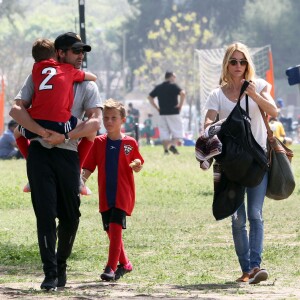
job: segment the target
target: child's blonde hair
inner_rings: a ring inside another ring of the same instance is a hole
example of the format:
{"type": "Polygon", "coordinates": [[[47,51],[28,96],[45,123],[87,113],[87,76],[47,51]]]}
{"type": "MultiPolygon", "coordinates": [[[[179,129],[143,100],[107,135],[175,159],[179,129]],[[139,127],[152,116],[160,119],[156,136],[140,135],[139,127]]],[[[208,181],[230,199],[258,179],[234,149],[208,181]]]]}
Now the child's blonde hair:
{"type": "Polygon", "coordinates": [[[111,98],[104,102],[104,105],[103,110],[110,109],[117,109],[120,113],[121,117],[124,118],[126,117],[126,111],[124,105],[122,103],[111,98]]]}

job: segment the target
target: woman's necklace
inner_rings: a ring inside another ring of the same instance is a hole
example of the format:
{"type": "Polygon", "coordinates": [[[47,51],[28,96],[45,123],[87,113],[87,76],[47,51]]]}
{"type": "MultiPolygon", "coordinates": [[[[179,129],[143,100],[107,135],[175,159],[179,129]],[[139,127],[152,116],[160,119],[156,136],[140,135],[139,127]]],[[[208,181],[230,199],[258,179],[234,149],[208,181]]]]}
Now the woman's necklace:
{"type": "Polygon", "coordinates": [[[238,90],[233,87],[234,88],[224,88],[224,90],[223,91],[226,96],[229,100],[233,102],[237,102],[240,92],[240,89],[238,89],[238,90]]]}

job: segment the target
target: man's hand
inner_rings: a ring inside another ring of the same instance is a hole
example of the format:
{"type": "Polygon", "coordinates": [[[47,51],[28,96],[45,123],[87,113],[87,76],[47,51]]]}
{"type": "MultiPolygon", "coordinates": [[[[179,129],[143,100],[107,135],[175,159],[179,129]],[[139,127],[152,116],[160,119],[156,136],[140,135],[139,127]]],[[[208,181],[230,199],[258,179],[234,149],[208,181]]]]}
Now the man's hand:
{"type": "Polygon", "coordinates": [[[179,112],[181,112],[182,106],[183,105],[178,104],[174,107],[177,108],[178,108],[179,112]]]}
{"type": "Polygon", "coordinates": [[[47,129],[46,128],[46,132],[49,134],[48,137],[43,138],[44,141],[53,146],[64,143],[65,138],[64,134],[61,134],[57,132],[47,129]]]}

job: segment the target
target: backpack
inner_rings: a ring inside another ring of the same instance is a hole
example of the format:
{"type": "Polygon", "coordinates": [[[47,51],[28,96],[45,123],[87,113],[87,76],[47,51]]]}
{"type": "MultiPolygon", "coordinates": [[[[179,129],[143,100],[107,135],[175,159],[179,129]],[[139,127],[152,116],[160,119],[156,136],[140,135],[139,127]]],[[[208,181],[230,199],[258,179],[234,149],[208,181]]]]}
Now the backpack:
{"type": "Polygon", "coordinates": [[[222,144],[222,153],[214,158],[220,164],[222,169],[228,180],[239,184],[245,187],[253,187],[258,185],[262,180],[265,174],[268,170],[268,160],[265,152],[262,147],[258,144],[253,136],[251,129],[250,119],[248,112],[248,95],[246,95],[246,111],[240,106],[241,97],[245,90],[248,86],[249,82],[245,81],[241,89],[237,104],[224,122],[222,123],[221,128],[217,135],[222,144]]]}

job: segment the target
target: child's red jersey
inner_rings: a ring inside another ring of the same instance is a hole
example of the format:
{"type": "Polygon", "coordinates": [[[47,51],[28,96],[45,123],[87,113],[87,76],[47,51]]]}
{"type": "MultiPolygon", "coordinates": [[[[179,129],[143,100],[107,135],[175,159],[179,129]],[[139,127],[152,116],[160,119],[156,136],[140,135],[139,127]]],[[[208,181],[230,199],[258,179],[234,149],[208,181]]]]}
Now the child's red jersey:
{"type": "Polygon", "coordinates": [[[132,169],[129,165],[134,159],[140,159],[143,165],[144,160],[139,152],[136,140],[128,136],[124,136],[120,142],[120,150],[118,156],[115,158],[109,154],[109,151],[115,151],[114,146],[107,147],[109,141],[107,135],[97,136],[91,149],[83,165],[83,168],[93,172],[97,166],[98,170],[98,178],[99,200],[99,211],[103,212],[113,207],[115,207],[125,211],[127,215],[131,216],[135,203],[135,192],[134,177],[132,169]],[[111,178],[109,171],[110,165],[112,169],[114,164],[116,167],[117,173],[116,177],[111,178]],[[110,199],[112,193],[115,199],[113,205],[110,199]],[[112,186],[116,186],[116,190],[111,190],[112,186]],[[112,180],[117,182],[112,185],[112,180]]]}
{"type": "Polygon", "coordinates": [[[73,65],[65,63],[60,63],[52,59],[44,60],[33,65],[32,76],[34,87],[34,95],[32,101],[32,106],[27,110],[33,119],[38,119],[59,122],[67,122],[71,116],[71,110],[74,98],[73,91],[73,82],[82,82],[85,76],[84,72],[78,69],[75,69],[73,65]]]}

